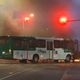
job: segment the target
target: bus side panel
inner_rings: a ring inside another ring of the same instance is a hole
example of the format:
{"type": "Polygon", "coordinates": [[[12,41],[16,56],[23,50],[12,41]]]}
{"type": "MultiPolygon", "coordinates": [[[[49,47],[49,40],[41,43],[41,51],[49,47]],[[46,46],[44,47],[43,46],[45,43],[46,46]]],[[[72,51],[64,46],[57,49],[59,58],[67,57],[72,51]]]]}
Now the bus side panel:
{"type": "Polygon", "coordinates": [[[50,57],[50,53],[49,55],[50,52],[45,48],[36,48],[36,52],[39,56],[40,60],[49,59],[50,57]]]}
{"type": "Polygon", "coordinates": [[[14,50],[13,53],[13,59],[27,59],[27,51],[19,50],[14,50]]]}
{"type": "Polygon", "coordinates": [[[54,59],[65,59],[66,54],[65,54],[63,49],[55,49],[54,59]]]}
{"type": "Polygon", "coordinates": [[[37,53],[36,52],[35,50],[31,51],[28,51],[28,55],[27,53],[28,57],[27,55],[28,60],[32,60],[33,59],[33,55],[37,53]]]}
{"type": "Polygon", "coordinates": [[[28,60],[32,60],[34,55],[37,54],[39,56],[39,60],[50,59],[52,59],[52,54],[53,53],[49,54],[51,52],[48,51],[44,52],[40,52],[36,50],[37,51],[28,51],[28,60]]]}
{"type": "Polygon", "coordinates": [[[65,59],[66,59],[66,57],[69,53],[71,56],[71,52],[64,52],[64,50],[62,49],[55,49],[54,54],[54,60],[65,59]]]}
{"type": "Polygon", "coordinates": [[[40,59],[53,59],[53,51],[51,50],[46,50],[46,53],[42,53],[40,54],[44,56],[40,59]]]}

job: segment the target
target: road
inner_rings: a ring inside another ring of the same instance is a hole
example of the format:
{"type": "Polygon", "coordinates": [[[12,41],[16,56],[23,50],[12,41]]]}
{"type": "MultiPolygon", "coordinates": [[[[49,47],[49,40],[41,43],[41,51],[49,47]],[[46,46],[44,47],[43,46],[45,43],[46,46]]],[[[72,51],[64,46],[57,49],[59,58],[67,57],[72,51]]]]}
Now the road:
{"type": "Polygon", "coordinates": [[[70,64],[66,63],[67,64],[63,63],[60,63],[62,64],[58,63],[56,64],[0,64],[0,80],[80,80],[80,64],[76,63],[68,63],[70,64]]]}

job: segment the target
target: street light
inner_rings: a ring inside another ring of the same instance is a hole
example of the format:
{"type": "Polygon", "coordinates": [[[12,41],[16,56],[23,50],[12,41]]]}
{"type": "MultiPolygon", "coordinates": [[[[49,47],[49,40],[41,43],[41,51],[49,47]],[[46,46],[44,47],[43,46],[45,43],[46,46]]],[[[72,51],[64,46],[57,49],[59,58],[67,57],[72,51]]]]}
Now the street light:
{"type": "Polygon", "coordinates": [[[28,17],[26,17],[24,18],[25,22],[30,20],[30,18],[28,17]]]}
{"type": "Polygon", "coordinates": [[[31,12],[30,17],[34,17],[34,14],[32,13],[31,12]]]}
{"type": "Polygon", "coordinates": [[[26,22],[28,24],[32,17],[34,17],[34,14],[32,12],[30,15],[26,16],[23,17],[22,25],[23,27],[23,34],[24,32],[25,28],[24,30],[25,24],[26,22]]]}

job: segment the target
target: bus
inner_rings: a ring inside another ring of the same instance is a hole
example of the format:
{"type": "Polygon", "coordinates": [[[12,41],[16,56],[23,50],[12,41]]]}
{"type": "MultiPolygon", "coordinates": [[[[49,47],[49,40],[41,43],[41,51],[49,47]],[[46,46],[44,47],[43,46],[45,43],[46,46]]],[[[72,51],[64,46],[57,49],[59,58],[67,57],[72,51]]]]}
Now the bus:
{"type": "Polygon", "coordinates": [[[70,41],[69,39],[59,38],[54,38],[50,37],[52,38],[44,37],[25,37],[21,36],[23,37],[19,36],[0,36],[0,58],[5,59],[18,59],[20,61],[24,60],[24,61],[28,60],[34,62],[32,63],[37,63],[41,60],[55,60],[53,61],[58,60],[65,60],[66,62],[70,62],[71,58],[72,60],[72,54],[73,56],[70,46],[70,41]]]}

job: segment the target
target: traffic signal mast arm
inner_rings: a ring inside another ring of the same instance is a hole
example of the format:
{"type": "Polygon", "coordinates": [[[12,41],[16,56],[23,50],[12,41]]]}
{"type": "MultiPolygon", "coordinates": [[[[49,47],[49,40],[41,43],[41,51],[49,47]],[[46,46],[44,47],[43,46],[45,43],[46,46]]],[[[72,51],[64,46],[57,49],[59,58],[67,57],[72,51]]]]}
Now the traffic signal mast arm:
{"type": "Polygon", "coordinates": [[[68,22],[79,21],[80,21],[80,19],[75,19],[77,20],[68,20],[68,22]]]}
{"type": "Polygon", "coordinates": [[[66,24],[68,22],[80,21],[80,19],[78,19],[68,20],[68,18],[64,16],[63,16],[59,18],[59,22],[62,24],[66,24]]]}

